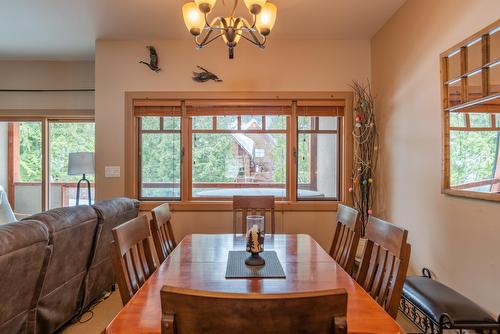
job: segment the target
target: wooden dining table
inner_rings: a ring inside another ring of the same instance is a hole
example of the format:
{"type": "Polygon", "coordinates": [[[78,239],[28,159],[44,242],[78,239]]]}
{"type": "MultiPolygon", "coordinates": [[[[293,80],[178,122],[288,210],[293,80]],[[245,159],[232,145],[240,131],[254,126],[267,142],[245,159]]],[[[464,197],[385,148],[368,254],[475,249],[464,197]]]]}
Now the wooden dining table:
{"type": "Polygon", "coordinates": [[[105,333],[113,334],[136,333],[160,333],[161,312],[160,291],[164,285],[195,290],[236,293],[292,293],[318,291],[330,289],[345,288],[348,294],[348,305],[347,320],[349,333],[404,333],[395,320],[365,292],[361,286],[335,262],[313,238],[306,234],[290,235],[281,234],[265,237],[264,250],[275,250],[286,274],[286,279],[253,278],[249,279],[226,279],[225,275],[229,250],[245,250],[245,240],[241,235],[225,234],[193,234],[185,237],[167,259],[158,267],[156,271],[124,307],[107,327],[105,333]]]}

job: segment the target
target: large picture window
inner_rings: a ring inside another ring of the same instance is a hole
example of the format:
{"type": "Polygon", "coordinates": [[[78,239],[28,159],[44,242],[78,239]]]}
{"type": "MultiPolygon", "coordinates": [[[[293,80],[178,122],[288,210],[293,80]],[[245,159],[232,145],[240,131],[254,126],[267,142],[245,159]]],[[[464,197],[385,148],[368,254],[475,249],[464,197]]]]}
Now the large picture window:
{"type": "Polygon", "coordinates": [[[287,198],[286,188],[287,166],[287,116],[236,115],[232,116],[195,116],[191,118],[192,126],[192,197],[197,198],[225,198],[237,195],[272,195],[280,199],[287,198]]]}
{"type": "Polygon", "coordinates": [[[128,142],[127,152],[134,152],[132,159],[129,196],[138,198],[142,201],[169,201],[196,205],[201,210],[204,202],[226,203],[235,195],[255,196],[272,195],[279,202],[303,203],[310,206],[314,202],[333,203],[345,199],[346,172],[349,168],[345,154],[352,150],[345,148],[350,138],[345,137],[345,125],[352,125],[351,114],[346,117],[347,104],[352,103],[351,94],[343,93],[342,98],[316,97],[321,94],[309,94],[310,99],[243,99],[239,98],[211,99],[192,99],[131,98],[132,116],[128,123],[136,132],[135,138],[128,142]]]}
{"type": "Polygon", "coordinates": [[[444,125],[444,136],[443,191],[448,194],[490,200],[500,200],[500,20],[443,53],[441,57],[444,125]]]}

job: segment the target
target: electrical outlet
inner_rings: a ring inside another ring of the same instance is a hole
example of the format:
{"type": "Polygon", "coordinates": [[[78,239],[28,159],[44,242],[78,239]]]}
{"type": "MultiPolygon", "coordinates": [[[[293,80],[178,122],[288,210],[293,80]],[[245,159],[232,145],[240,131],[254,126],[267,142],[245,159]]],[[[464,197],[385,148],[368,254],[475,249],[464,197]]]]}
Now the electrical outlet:
{"type": "Polygon", "coordinates": [[[105,169],[105,177],[114,178],[120,177],[120,166],[106,166],[105,169]]]}

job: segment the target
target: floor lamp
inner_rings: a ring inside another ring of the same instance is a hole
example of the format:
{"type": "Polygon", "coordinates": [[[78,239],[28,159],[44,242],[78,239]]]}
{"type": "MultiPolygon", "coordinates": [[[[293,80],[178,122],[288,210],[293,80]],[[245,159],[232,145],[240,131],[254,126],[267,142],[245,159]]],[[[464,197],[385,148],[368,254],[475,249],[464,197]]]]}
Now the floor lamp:
{"type": "Polygon", "coordinates": [[[86,178],[86,174],[94,175],[95,171],[94,152],[78,152],[76,153],[70,153],[68,161],[68,175],[83,175],[83,177],[78,181],[77,186],[76,201],[76,205],[79,205],[81,183],[86,181],[88,188],[88,202],[91,206],[91,188],[90,181],[86,178]]]}

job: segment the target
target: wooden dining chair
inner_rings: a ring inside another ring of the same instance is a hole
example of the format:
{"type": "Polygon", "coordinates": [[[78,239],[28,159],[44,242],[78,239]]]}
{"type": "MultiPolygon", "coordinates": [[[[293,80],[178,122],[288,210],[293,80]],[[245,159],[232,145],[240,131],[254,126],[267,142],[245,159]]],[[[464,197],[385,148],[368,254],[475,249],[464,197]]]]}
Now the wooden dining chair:
{"type": "Polygon", "coordinates": [[[330,251],[330,255],[347,273],[352,274],[356,253],[361,234],[361,222],[358,217],[358,211],[350,207],[340,204],[339,203],[336,218],[336,227],[330,251]]]}
{"type": "Polygon", "coordinates": [[[150,234],[147,217],[143,215],[129,221],[116,227],[112,230],[114,239],[113,246],[113,264],[120,293],[123,304],[126,305],[131,298],[153,273],[156,267],[150,245],[150,234]]]}
{"type": "Polygon", "coordinates": [[[152,214],[152,219],[150,222],[150,228],[154,243],[156,252],[160,263],[162,263],[173,250],[177,244],[175,240],[171,223],[171,214],[169,206],[170,204],[166,203],[154,208],[151,212],[152,214]]]}
{"type": "Polygon", "coordinates": [[[361,286],[395,319],[396,317],[409,262],[411,248],[407,241],[407,230],[401,228],[380,219],[370,216],[366,226],[366,235],[367,240],[360,268],[356,279],[361,286]]]}
{"type": "Polygon", "coordinates": [[[280,294],[264,294],[226,293],[190,290],[164,286],[161,291],[161,301],[162,313],[161,334],[196,333],[212,334],[225,333],[257,333],[262,334],[287,333],[292,334],[297,333],[347,333],[347,293],[344,289],[328,290],[306,293],[280,294]]]}
{"type": "Polygon", "coordinates": [[[236,234],[238,230],[238,218],[241,212],[241,228],[240,230],[242,234],[246,234],[246,217],[249,215],[261,215],[265,217],[265,231],[267,235],[269,232],[269,224],[270,226],[271,234],[275,235],[275,214],[274,210],[275,204],[275,200],[274,196],[233,196],[233,233],[236,234]],[[270,220],[267,219],[266,211],[270,216],[270,220]]]}

